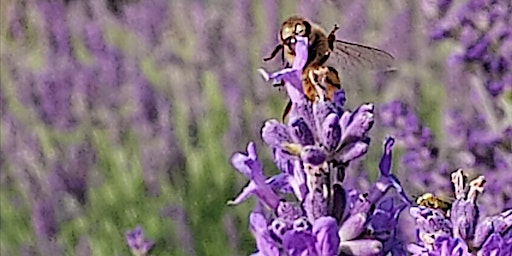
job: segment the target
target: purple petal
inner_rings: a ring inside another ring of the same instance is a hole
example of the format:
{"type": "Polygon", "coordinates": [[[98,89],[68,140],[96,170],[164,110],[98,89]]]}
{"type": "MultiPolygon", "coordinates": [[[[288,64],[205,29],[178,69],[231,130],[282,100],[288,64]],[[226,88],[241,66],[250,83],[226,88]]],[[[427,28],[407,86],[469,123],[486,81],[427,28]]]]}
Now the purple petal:
{"type": "Polygon", "coordinates": [[[283,193],[289,193],[287,194],[293,193],[293,189],[289,181],[289,174],[285,173],[281,173],[279,174],[274,176],[268,179],[267,180],[267,184],[268,184],[275,190],[279,191],[283,193]]]}
{"type": "Polygon", "coordinates": [[[269,145],[273,147],[277,147],[282,148],[283,143],[291,143],[292,141],[290,134],[289,134],[287,126],[281,123],[276,120],[272,119],[267,121],[262,129],[262,137],[265,142],[269,145]]]}
{"type": "Polygon", "coordinates": [[[279,197],[267,183],[263,174],[262,166],[258,159],[255,144],[251,141],[247,147],[247,154],[236,153],[232,158],[232,165],[251,180],[238,197],[233,201],[227,203],[232,204],[236,204],[246,199],[249,195],[256,194],[265,204],[275,210],[279,203],[279,197]]]}
{"type": "MultiPolygon", "coordinates": [[[[340,123],[340,125],[346,125],[342,126],[342,139],[341,137],[342,142],[358,140],[362,139],[370,129],[372,127],[374,120],[374,104],[364,104],[359,107],[351,116],[348,124],[340,123]]],[[[347,122],[344,119],[343,122],[347,122]]]]}
{"type": "Polygon", "coordinates": [[[314,137],[313,133],[306,122],[305,122],[303,118],[298,118],[290,124],[290,128],[291,132],[290,132],[294,140],[304,146],[308,145],[312,145],[315,144],[314,137]]]}
{"type": "Polygon", "coordinates": [[[436,238],[433,247],[434,245],[434,251],[438,252],[441,255],[451,255],[470,256],[472,255],[469,251],[467,244],[462,240],[458,238],[454,238],[449,236],[441,236],[437,238],[436,238]]]}
{"type": "Polygon", "coordinates": [[[279,249],[277,244],[270,236],[268,229],[268,224],[266,219],[263,214],[256,212],[251,212],[250,217],[249,215],[250,228],[255,238],[257,247],[260,255],[279,255],[279,249]]]}
{"type": "Polygon", "coordinates": [[[338,255],[338,249],[340,241],[338,234],[338,230],[337,223],[336,219],[329,217],[322,217],[318,219],[313,223],[313,233],[316,237],[316,250],[319,255],[333,256],[338,255]]]}
{"type": "Polygon", "coordinates": [[[309,47],[308,43],[308,39],[309,38],[305,37],[295,36],[296,40],[295,49],[296,55],[294,59],[294,64],[293,62],[292,68],[299,69],[297,70],[302,70],[306,64],[308,59],[308,47],[309,47]]]}
{"type": "Polygon", "coordinates": [[[242,190],[239,194],[234,200],[228,201],[228,205],[237,205],[243,202],[255,194],[258,187],[254,181],[250,181],[242,190]]]}
{"type": "Polygon", "coordinates": [[[367,141],[358,141],[345,146],[342,149],[335,158],[338,162],[346,163],[353,160],[358,158],[365,154],[367,152],[369,145],[369,140],[365,140],[367,141]]]}
{"type": "Polygon", "coordinates": [[[283,238],[283,249],[289,253],[286,255],[294,256],[311,255],[315,255],[315,237],[309,232],[298,232],[294,230],[289,230],[291,231],[286,232],[283,238]]]}
{"type": "Polygon", "coordinates": [[[346,100],[345,91],[342,89],[338,89],[334,94],[333,98],[333,102],[334,102],[336,107],[337,107],[339,111],[342,111],[345,105],[346,100]]]}
{"type": "Polygon", "coordinates": [[[365,226],[367,218],[367,214],[365,213],[358,213],[350,216],[346,221],[342,223],[340,228],[339,231],[339,237],[341,241],[348,241],[353,239],[357,237],[362,233],[365,228],[365,226]]]}
{"type": "Polygon", "coordinates": [[[384,153],[380,160],[379,167],[381,175],[389,176],[391,173],[392,153],[392,148],[394,144],[394,138],[390,137],[385,140],[384,147],[384,153]]]}
{"type": "Polygon", "coordinates": [[[323,194],[316,190],[314,190],[307,193],[303,203],[303,207],[309,220],[312,222],[319,218],[327,215],[328,210],[328,206],[327,201],[323,196],[323,194]]]}
{"type": "Polygon", "coordinates": [[[300,156],[302,160],[306,163],[313,165],[318,166],[325,162],[326,158],[327,158],[326,154],[323,149],[320,148],[315,146],[306,146],[302,151],[300,156]]]}
{"type": "Polygon", "coordinates": [[[295,104],[303,104],[305,101],[305,99],[302,87],[302,70],[307,61],[308,57],[308,42],[307,38],[295,36],[296,40],[295,49],[296,54],[292,68],[287,68],[271,74],[269,74],[265,71],[261,69],[259,71],[266,80],[272,80],[276,82],[281,80],[285,82],[285,87],[287,91],[289,97],[291,101],[295,104]]]}
{"type": "Polygon", "coordinates": [[[276,213],[278,217],[287,220],[294,220],[298,218],[303,215],[302,209],[297,207],[293,204],[288,202],[281,201],[277,209],[276,213]]]}
{"type": "Polygon", "coordinates": [[[290,229],[289,226],[288,224],[287,226],[287,221],[280,218],[277,218],[273,220],[269,228],[272,234],[273,235],[280,239],[282,239],[285,233],[290,229]]]}
{"type": "Polygon", "coordinates": [[[475,235],[473,240],[474,246],[479,246],[483,244],[492,232],[503,232],[508,229],[512,230],[512,209],[510,209],[505,211],[498,215],[488,217],[479,222],[476,228],[475,235]]]}
{"type": "MultiPolygon", "coordinates": [[[[240,172],[250,179],[253,179],[253,175],[258,172],[263,176],[261,169],[257,170],[253,170],[248,164],[248,162],[255,161],[257,161],[257,155],[255,151],[255,146],[253,142],[250,142],[247,147],[247,154],[239,153],[235,153],[231,159],[231,162],[234,167],[240,172]]],[[[253,166],[256,167],[258,166],[253,166]]]]}
{"type": "Polygon", "coordinates": [[[469,240],[473,238],[475,231],[475,227],[477,223],[478,219],[478,209],[476,205],[470,202],[457,200],[452,204],[451,212],[450,215],[454,233],[453,234],[455,238],[460,238],[464,240],[469,240]]]}
{"type": "Polygon", "coordinates": [[[339,117],[337,114],[333,113],[329,115],[328,115],[326,119],[324,121],[322,125],[322,141],[324,146],[328,152],[332,152],[337,148],[338,148],[341,138],[341,128],[339,125],[339,117]]]}

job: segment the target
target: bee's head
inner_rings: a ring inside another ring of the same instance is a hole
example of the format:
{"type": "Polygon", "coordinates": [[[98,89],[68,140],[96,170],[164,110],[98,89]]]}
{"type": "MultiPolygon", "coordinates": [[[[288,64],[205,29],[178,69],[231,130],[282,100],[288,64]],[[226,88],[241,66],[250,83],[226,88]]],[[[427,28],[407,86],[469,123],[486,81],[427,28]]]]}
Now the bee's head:
{"type": "Polygon", "coordinates": [[[311,31],[311,24],[305,19],[301,17],[294,16],[286,20],[282,25],[280,33],[280,39],[283,43],[287,44],[291,43],[291,44],[295,43],[295,36],[308,37],[311,31]]]}

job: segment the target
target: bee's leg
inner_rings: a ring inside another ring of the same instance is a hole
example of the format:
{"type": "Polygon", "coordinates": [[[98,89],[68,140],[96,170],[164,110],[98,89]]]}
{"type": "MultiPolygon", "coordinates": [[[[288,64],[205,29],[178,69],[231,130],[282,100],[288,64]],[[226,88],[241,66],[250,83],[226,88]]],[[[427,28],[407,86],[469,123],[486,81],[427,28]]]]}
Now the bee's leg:
{"type": "Polygon", "coordinates": [[[285,62],[285,57],[284,46],[282,46],[281,57],[282,65],[286,67],[285,68],[291,67],[290,65],[289,67],[289,63],[285,62]]]}
{"type": "Polygon", "coordinates": [[[265,62],[271,60],[276,56],[278,52],[283,50],[283,46],[282,44],[278,44],[274,49],[271,54],[271,56],[263,59],[265,62]]]}
{"type": "Polygon", "coordinates": [[[273,87],[276,87],[280,89],[283,87],[284,87],[284,81],[280,80],[282,81],[280,81],[277,83],[272,84],[273,87]]]}
{"type": "Polygon", "coordinates": [[[291,110],[292,105],[292,101],[289,99],[286,106],[285,107],[283,111],[282,118],[282,122],[284,123],[286,118],[290,112],[291,110]]]}
{"type": "Polygon", "coordinates": [[[335,24],[328,37],[328,41],[329,47],[332,51],[334,48],[334,43],[336,40],[335,32],[339,29],[339,26],[336,24],[335,24]]]}
{"type": "MultiPolygon", "coordinates": [[[[283,80],[281,80],[277,83],[272,84],[273,88],[274,87],[280,88],[278,89],[280,90],[284,87],[285,83],[283,80]]],[[[288,63],[284,63],[284,59],[283,62],[284,68],[291,68],[291,65],[288,63]]]]}
{"type": "Polygon", "coordinates": [[[337,90],[341,89],[341,81],[337,71],[333,68],[332,67],[328,67],[328,72],[325,79],[326,85],[327,95],[327,99],[331,101],[334,99],[334,94],[337,90]]]}

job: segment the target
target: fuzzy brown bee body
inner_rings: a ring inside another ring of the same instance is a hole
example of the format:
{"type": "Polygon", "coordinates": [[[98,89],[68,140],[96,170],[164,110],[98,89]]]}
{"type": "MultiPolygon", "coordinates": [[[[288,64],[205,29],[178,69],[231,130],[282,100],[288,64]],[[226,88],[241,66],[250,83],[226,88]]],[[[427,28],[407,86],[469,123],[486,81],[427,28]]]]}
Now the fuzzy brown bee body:
{"type": "MultiPolygon", "coordinates": [[[[336,69],[340,69],[344,71],[352,71],[360,69],[387,70],[392,69],[393,56],[385,51],[376,48],[340,40],[336,40],[335,33],[339,28],[336,24],[329,34],[320,26],[302,17],[294,16],[283,22],[279,35],[280,44],[276,46],[270,57],[264,59],[264,61],[272,60],[281,50],[283,63],[285,61],[287,67],[291,66],[295,58],[295,36],[308,37],[308,58],[302,75],[303,81],[303,87],[306,97],[313,102],[317,99],[318,91],[314,88],[315,82],[311,81],[309,73],[314,70],[322,69],[325,73],[327,67],[325,88],[327,92],[327,99],[332,101],[332,95],[337,89],[341,88],[341,81],[336,69]]],[[[285,117],[291,106],[289,102],[284,114],[285,117]]]]}
{"type": "Polygon", "coordinates": [[[334,68],[325,66],[313,65],[308,65],[304,70],[302,74],[302,81],[304,93],[308,99],[313,100],[319,99],[321,98],[328,101],[332,101],[336,91],[341,88],[341,82],[338,73],[334,68]]]}

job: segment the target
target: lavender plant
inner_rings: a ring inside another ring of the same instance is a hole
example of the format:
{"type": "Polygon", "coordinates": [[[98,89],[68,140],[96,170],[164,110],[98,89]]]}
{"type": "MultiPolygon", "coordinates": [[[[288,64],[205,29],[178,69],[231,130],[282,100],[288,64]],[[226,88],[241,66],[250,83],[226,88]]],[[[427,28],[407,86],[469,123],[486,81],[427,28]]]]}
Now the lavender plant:
{"type": "Polygon", "coordinates": [[[421,6],[424,13],[429,34],[431,51],[438,48],[449,51],[444,62],[439,65],[444,67],[444,86],[446,102],[442,104],[442,111],[437,132],[423,121],[436,115],[432,111],[424,112],[421,119],[414,111],[418,102],[396,101],[386,103],[380,108],[379,119],[389,132],[395,136],[404,153],[401,158],[402,179],[407,180],[407,189],[414,193],[429,191],[443,193],[450,190],[449,170],[463,168],[472,175],[485,173],[489,185],[481,203],[481,211],[495,214],[506,208],[512,207],[512,196],[507,188],[512,181],[508,173],[512,166],[512,151],[510,133],[512,116],[510,96],[511,74],[508,64],[512,61],[510,51],[512,44],[510,33],[512,22],[510,13],[511,1],[470,1],[423,1],[421,6]]]}
{"type": "Polygon", "coordinates": [[[249,214],[250,226],[257,243],[257,255],[356,255],[385,255],[390,252],[396,255],[405,255],[404,248],[396,236],[396,225],[399,214],[409,202],[400,184],[391,172],[391,149],[395,140],[389,137],[384,144],[384,152],[379,165],[379,177],[368,192],[364,193],[344,188],[342,184],[346,168],[351,161],[364,155],[368,149],[370,140],[368,133],[373,124],[373,104],[363,104],[353,112],[344,108],[345,99],[343,90],[336,92],[334,102],[326,101],[322,95],[314,103],[306,99],[302,91],[301,73],[307,59],[308,45],[307,38],[296,37],[297,41],[295,45],[296,57],[292,67],[270,74],[260,70],[266,79],[283,80],[292,104],[292,110],[287,125],[271,119],[266,121],[262,131],[263,140],[269,145],[273,153],[274,161],[280,173],[269,178],[265,177],[253,142],[249,143],[246,154],[238,153],[231,158],[233,166],[250,180],[242,192],[229,204],[239,204],[254,194],[258,199],[258,206],[249,214]],[[392,187],[399,196],[395,198],[389,193],[392,187]],[[285,199],[285,194],[292,194],[295,199],[285,199]]]}
{"type": "MultiPolygon", "coordinates": [[[[503,209],[510,206],[510,162],[511,136],[509,88],[510,40],[510,5],[505,1],[439,1],[439,7],[418,10],[415,0],[403,3],[377,0],[353,1],[223,1],[219,4],[208,1],[159,0],[139,1],[72,1],[44,0],[36,1],[2,1],[0,18],[0,255],[242,255],[254,249],[250,233],[245,231],[249,203],[233,208],[221,207],[243,181],[235,176],[226,160],[246,137],[254,138],[255,144],[265,143],[270,154],[257,154],[251,143],[246,154],[237,154],[237,169],[250,170],[251,182],[233,202],[239,204],[253,194],[259,202],[248,218],[260,253],[361,254],[368,253],[404,255],[408,232],[397,222],[407,201],[403,193],[450,191],[448,171],[463,166],[472,177],[483,172],[486,179],[485,193],[479,194],[478,213],[480,226],[491,229],[492,236],[482,235],[483,246],[465,237],[456,242],[484,255],[492,245],[506,253],[509,217],[503,209]],[[289,93],[295,100],[295,110],[286,124],[265,117],[278,114],[283,99],[262,83],[253,68],[274,44],[279,22],[288,15],[302,15],[329,27],[334,21],[342,26],[337,36],[345,40],[364,41],[392,52],[399,62],[400,77],[388,76],[379,88],[342,79],[353,110],[345,105],[345,92],[340,90],[333,102],[304,102],[296,79],[300,66],[266,76],[289,81],[289,93]],[[409,79],[416,73],[400,65],[411,61],[416,71],[427,74],[431,64],[439,65],[434,59],[422,63],[422,55],[435,57],[434,50],[456,49],[446,61],[447,100],[436,107],[422,105],[419,118],[413,113],[419,101],[429,97],[423,91],[405,90],[415,95],[406,103],[393,103],[395,111],[376,104],[358,104],[354,96],[381,102],[397,96],[384,82],[395,78],[396,84],[428,83],[425,77],[409,79]],[[386,139],[379,169],[368,140],[378,138],[382,126],[390,128],[394,139],[386,139]],[[424,30],[420,13],[431,14],[427,29],[448,28],[445,33],[428,44],[417,35],[424,30]],[[444,132],[432,127],[432,118],[425,122],[425,112],[435,117],[440,107],[446,107],[444,132]],[[403,160],[395,161],[404,189],[390,173],[391,147],[403,160]],[[378,177],[374,182],[356,173],[354,166],[363,166],[378,177]],[[247,162],[259,164],[266,174],[278,169],[278,175],[268,177],[247,162]],[[154,244],[142,237],[142,230],[127,230],[139,224],[154,244]],[[386,123],[375,117],[384,112],[392,113],[386,123]],[[355,191],[351,185],[363,180],[365,185],[355,191]],[[265,122],[263,132],[257,124],[265,122]]],[[[432,245],[419,240],[408,247],[434,253],[457,236],[453,229],[432,245]]]]}

